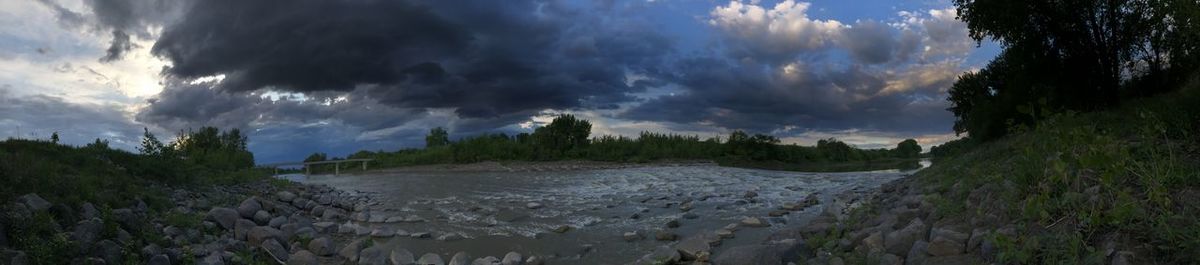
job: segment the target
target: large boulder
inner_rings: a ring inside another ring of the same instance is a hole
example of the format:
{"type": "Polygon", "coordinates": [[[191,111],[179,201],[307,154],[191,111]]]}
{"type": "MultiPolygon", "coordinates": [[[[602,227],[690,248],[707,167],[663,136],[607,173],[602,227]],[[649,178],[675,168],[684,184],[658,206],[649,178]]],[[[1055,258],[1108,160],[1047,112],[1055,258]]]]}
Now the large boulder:
{"type": "Polygon", "coordinates": [[[914,218],[909,224],[902,229],[890,232],[884,237],[885,241],[884,242],[887,253],[898,255],[905,255],[911,248],[914,242],[924,239],[926,235],[927,227],[921,220],[920,218],[914,218]]]}
{"type": "Polygon", "coordinates": [[[319,263],[317,257],[312,253],[306,250],[301,250],[297,252],[292,254],[291,254],[289,259],[286,265],[318,265],[319,263]]]}
{"type": "Polygon", "coordinates": [[[279,201],[284,202],[292,202],[297,196],[297,195],[289,191],[280,191],[275,194],[279,201]]]}
{"type": "Polygon", "coordinates": [[[460,251],[455,254],[454,254],[450,260],[447,264],[448,265],[469,265],[471,261],[471,259],[467,253],[465,252],[460,251]]]}
{"type": "Polygon", "coordinates": [[[266,241],[279,241],[284,240],[283,232],[277,229],[265,226],[259,226],[251,229],[249,231],[246,235],[246,239],[247,243],[251,246],[258,246],[266,241]]]}
{"type": "Polygon", "coordinates": [[[91,202],[86,202],[81,205],[80,210],[80,218],[85,219],[100,218],[100,212],[91,202]]]}
{"type": "Polygon", "coordinates": [[[246,219],[239,218],[235,223],[234,228],[234,238],[238,240],[246,240],[246,237],[250,230],[258,226],[254,222],[246,219]]]}
{"type": "Polygon", "coordinates": [[[364,249],[360,252],[359,257],[358,264],[363,265],[389,265],[388,257],[389,251],[381,245],[376,245],[364,249]]]}
{"type": "Polygon", "coordinates": [[[927,249],[929,243],[923,240],[919,240],[914,242],[910,249],[905,256],[905,264],[910,265],[919,265],[924,264],[924,262],[928,257],[927,249]]]}
{"type": "Polygon", "coordinates": [[[702,235],[696,235],[687,238],[679,242],[675,247],[680,254],[683,260],[694,260],[703,255],[711,254],[712,247],[710,240],[702,235]]]}
{"type": "Polygon", "coordinates": [[[168,255],[164,254],[160,254],[152,257],[148,260],[146,264],[149,265],[171,265],[170,259],[168,255]]]}
{"type": "Polygon", "coordinates": [[[284,264],[288,261],[290,257],[289,253],[286,248],[281,245],[278,240],[266,240],[259,246],[263,251],[278,264],[284,264]]]}
{"type": "Polygon", "coordinates": [[[267,211],[263,210],[259,210],[253,215],[253,219],[257,224],[262,225],[268,225],[270,221],[272,216],[267,211]]]}
{"type": "Polygon", "coordinates": [[[316,255],[321,256],[328,256],[332,255],[336,252],[334,243],[332,239],[328,237],[322,237],[311,240],[307,246],[309,251],[316,255]]]}
{"type": "Polygon", "coordinates": [[[133,230],[137,231],[142,229],[144,222],[142,217],[137,214],[134,210],[127,208],[122,208],[120,209],[115,209],[111,211],[112,216],[119,225],[123,228],[127,230],[133,230]]]}
{"type": "Polygon", "coordinates": [[[228,208],[219,207],[215,207],[210,210],[206,215],[206,220],[215,222],[223,228],[223,229],[230,230],[235,228],[235,222],[240,218],[239,213],[235,210],[228,208]]]}
{"type": "Polygon", "coordinates": [[[524,260],[521,254],[520,254],[516,252],[508,252],[501,261],[501,265],[522,265],[524,260]]]}
{"type": "MultiPolygon", "coordinates": [[[[95,242],[100,239],[103,228],[103,222],[98,219],[92,219],[88,220],[80,221],[75,227],[70,239],[78,244],[81,249],[88,249],[95,242]]],[[[3,240],[4,233],[0,230],[0,240],[3,240]]],[[[2,229],[1,225],[0,229],[2,229]]]]}
{"type": "Polygon", "coordinates": [[[361,238],[350,242],[337,253],[342,257],[349,261],[353,262],[357,262],[359,258],[359,255],[363,248],[365,248],[368,238],[361,238]]]}
{"type": "Polygon", "coordinates": [[[28,209],[35,211],[45,211],[52,207],[52,204],[38,195],[34,193],[30,193],[21,196],[17,198],[17,202],[23,204],[28,207],[28,209]]]}
{"type": "Polygon", "coordinates": [[[410,265],[415,264],[415,258],[413,254],[406,249],[398,248],[391,251],[389,258],[392,264],[397,265],[410,265]]]}
{"type": "Polygon", "coordinates": [[[256,197],[251,197],[242,201],[237,208],[237,212],[239,213],[241,217],[249,219],[253,219],[255,214],[262,209],[262,205],[256,197]]]}
{"type": "Polygon", "coordinates": [[[946,237],[939,236],[930,241],[928,247],[927,252],[933,256],[950,256],[963,253],[964,249],[964,242],[955,241],[946,237]]]}
{"type": "Polygon", "coordinates": [[[426,253],[417,260],[416,264],[421,265],[445,265],[445,263],[441,257],[437,254],[433,253],[426,253]]]}

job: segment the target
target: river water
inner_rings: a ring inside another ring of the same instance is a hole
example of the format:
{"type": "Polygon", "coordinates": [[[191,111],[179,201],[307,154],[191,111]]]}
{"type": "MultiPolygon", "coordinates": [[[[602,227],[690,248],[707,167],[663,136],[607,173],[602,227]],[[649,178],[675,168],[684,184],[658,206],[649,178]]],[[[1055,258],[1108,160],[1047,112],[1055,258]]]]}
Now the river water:
{"type": "Polygon", "coordinates": [[[759,217],[772,223],[772,227],[739,229],[734,239],[724,241],[723,246],[756,243],[774,230],[802,224],[823,210],[821,205],[780,217],[766,217],[769,211],[776,210],[785,203],[795,203],[814,193],[827,197],[849,190],[871,190],[882,184],[908,175],[911,171],[892,170],[838,173],[806,173],[692,165],[593,170],[542,172],[403,172],[332,176],[328,175],[304,176],[292,179],[309,184],[325,184],[341,190],[367,193],[376,203],[368,208],[373,216],[416,216],[427,221],[394,223],[360,222],[364,226],[389,226],[409,232],[430,232],[434,239],[399,237],[378,241],[407,249],[416,254],[438,253],[447,259],[457,251],[465,251],[474,257],[501,256],[510,251],[547,258],[548,264],[622,264],[633,261],[657,247],[673,243],[654,240],[655,230],[666,230],[684,237],[701,233],[708,233],[749,216],[759,217]],[[647,238],[627,243],[622,237],[623,233],[636,231],[647,238]],[[435,238],[448,233],[460,233],[465,239],[442,241],[435,238]],[[677,228],[667,228],[664,224],[677,219],[681,225],[677,228]],[[692,210],[680,210],[680,204],[691,200],[692,210]],[[572,227],[567,233],[551,232],[564,225],[572,227]],[[745,198],[748,191],[757,193],[753,199],[745,198]],[[529,203],[542,204],[541,208],[531,209],[529,203]]]}

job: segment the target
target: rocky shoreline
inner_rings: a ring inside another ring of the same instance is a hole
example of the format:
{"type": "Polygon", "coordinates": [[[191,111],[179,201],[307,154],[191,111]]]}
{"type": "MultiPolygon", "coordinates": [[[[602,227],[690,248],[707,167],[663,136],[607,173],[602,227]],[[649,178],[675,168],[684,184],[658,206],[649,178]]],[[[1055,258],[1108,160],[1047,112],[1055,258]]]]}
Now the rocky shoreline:
{"type": "MultiPolygon", "coordinates": [[[[355,192],[341,191],[329,187],[300,184],[274,185],[269,180],[252,183],[204,188],[200,191],[170,189],[170,199],[176,205],[164,213],[151,212],[145,201],[138,200],[126,208],[102,210],[89,202],[74,206],[47,201],[37,194],[26,194],[2,207],[6,219],[14,222],[33,221],[37,215],[52,214],[58,221],[48,225],[70,240],[77,252],[56,254],[71,257],[71,264],[127,264],[129,248],[136,248],[137,262],[157,265],[182,264],[253,264],[244,253],[255,253],[272,263],[292,265],[335,264],[543,264],[539,257],[525,257],[513,251],[501,258],[487,257],[472,259],[465,253],[460,252],[446,259],[435,253],[415,254],[400,248],[387,248],[371,240],[397,236],[420,238],[442,238],[454,235],[432,235],[427,232],[406,232],[360,226],[350,222],[372,219],[363,210],[373,203],[369,197],[355,192]],[[170,216],[196,216],[198,223],[193,227],[182,227],[171,224],[170,216]],[[133,234],[150,237],[161,235],[161,239],[137,241],[133,234]],[[152,242],[139,246],[131,246],[137,242],[152,242]],[[107,233],[105,229],[115,229],[115,233],[107,233]]],[[[33,264],[27,250],[10,249],[7,240],[0,240],[0,264],[33,264]]],[[[6,231],[0,225],[0,239],[8,239],[6,231]]],[[[406,217],[396,221],[419,222],[419,218],[410,220],[406,217]]]]}
{"type": "MultiPolygon", "coordinates": [[[[396,237],[450,241],[464,238],[454,233],[435,234],[423,231],[406,231],[373,224],[427,221],[417,215],[397,216],[373,215],[367,208],[379,204],[367,193],[338,190],[327,186],[265,180],[246,184],[207,187],[194,190],[165,188],[174,207],[166,211],[152,212],[141,199],[126,207],[102,211],[89,203],[73,206],[46,201],[36,194],[28,194],[2,207],[9,220],[32,220],[37,213],[49,213],[59,218],[57,230],[77,245],[78,252],[70,253],[73,264],[124,264],[131,244],[150,242],[133,248],[145,264],[251,264],[246,252],[279,264],[542,264],[552,262],[554,257],[525,256],[512,251],[501,257],[474,258],[462,251],[446,258],[436,253],[417,253],[375,242],[396,237]],[[194,224],[180,225],[169,216],[193,216],[194,224]],[[142,236],[161,236],[160,240],[131,241],[130,233],[142,236]],[[116,233],[103,232],[110,225],[115,227],[116,233]]],[[[763,216],[747,216],[738,222],[700,234],[683,237],[661,228],[651,235],[635,231],[619,235],[629,242],[648,238],[667,243],[630,264],[844,264],[854,258],[837,251],[851,250],[878,261],[871,264],[968,264],[979,259],[967,254],[981,252],[980,239],[985,230],[960,231],[965,229],[934,222],[933,229],[925,224],[934,208],[922,199],[910,178],[903,178],[877,190],[857,189],[837,194],[811,194],[792,203],[786,203],[763,216]],[[736,237],[739,230],[773,226],[771,219],[788,214],[810,213],[820,211],[807,225],[780,229],[759,244],[718,247],[722,241],[736,237]],[[854,213],[864,205],[890,210],[869,220],[855,220],[854,213]]],[[[0,242],[0,264],[30,264],[25,250],[9,249],[7,242],[0,242]]],[[[740,197],[753,202],[757,194],[749,190],[740,197]]],[[[687,211],[691,204],[685,201],[679,204],[680,211],[687,211]]]]}

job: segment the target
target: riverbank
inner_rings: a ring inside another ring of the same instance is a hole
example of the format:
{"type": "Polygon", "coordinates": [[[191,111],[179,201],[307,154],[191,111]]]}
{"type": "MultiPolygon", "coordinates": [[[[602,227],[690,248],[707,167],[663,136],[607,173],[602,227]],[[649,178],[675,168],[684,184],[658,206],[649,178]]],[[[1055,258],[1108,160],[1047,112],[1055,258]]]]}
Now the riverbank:
{"type": "Polygon", "coordinates": [[[699,166],[710,165],[715,165],[713,161],[701,160],[682,160],[660,161],[641,163],[577,160],[565,160],[563,161],[515,161],[493,162],[482,162],[463,164],[441,164],[406,166],[373,170],[367,170],[367,174],[378,174],[412,172],[535,172],[558,171],[591,170],[614,169],[645,167],[699,166]]]}
{"type": "Polygon", "coordinates": [[[1200,141],[1196,141],[1200,111],[1193,105],[1197,96],[1194,88],[1180,93],[1130,102],[1120,109],[1093,113],[1069,113],[1052,116],[1034,128],[1027,128],[1007,138],[985,143],[963,153],[948,157],[908,178],[885,184],[848,215],[827,214],[794,231],[779,233],[774,237],[804,241],[800,247],[770,241],[732,251],[714,253],[716,264],[956,264],[1194,264],[1200,261],[1200,247],[1193,242],[1200,237],[1200,208],[1193,205],[1200,193],[1200,141]],[[721,262],[738,259],[756,262],[721,262]]]}

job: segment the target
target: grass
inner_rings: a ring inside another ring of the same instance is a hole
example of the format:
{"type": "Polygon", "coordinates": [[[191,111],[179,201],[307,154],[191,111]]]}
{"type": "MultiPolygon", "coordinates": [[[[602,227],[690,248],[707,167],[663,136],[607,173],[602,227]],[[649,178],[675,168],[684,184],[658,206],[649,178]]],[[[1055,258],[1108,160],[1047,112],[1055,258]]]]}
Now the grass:
{"type": "Polygon", "coordinates": [[[1023,264],[1091,264],[1104,262],[1105,243],[1113,237],[1119,251],[1133,251],[1141,263],[1192,264],[1200,262],[1200,207],[1193,204],[1200,197],[1199,134],[1200,116],[1198,89],[1195,84],[1175,93],[1131,102],[1115,110],[1091,113],[1060,113],[1031,128],[1019,128],[1018,132],[1006,138],[977,146],[972,151],[942,160],[915,176],[942,194],[932,200],[941,215],[950,218],[965,212],[967,216],[998,215],[1004,222],[1017,224],[1015,235],[994,235],[993,240],[999,248],[999,262],[1023,264]],[[997,193],[989,199],[981,199],[976,190],[989,185],[997,193]]]}

